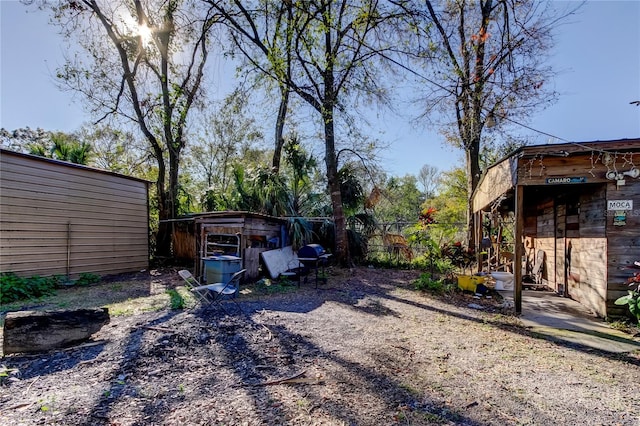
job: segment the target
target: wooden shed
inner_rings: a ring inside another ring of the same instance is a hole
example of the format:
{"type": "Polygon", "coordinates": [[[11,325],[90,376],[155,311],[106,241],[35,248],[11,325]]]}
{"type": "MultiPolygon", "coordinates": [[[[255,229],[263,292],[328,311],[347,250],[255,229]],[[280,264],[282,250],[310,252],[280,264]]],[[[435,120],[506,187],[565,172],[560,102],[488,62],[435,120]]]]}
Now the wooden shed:
{"type": "Polygon", "coordinates": [[[602,317],[620,316],[625,314],[627,307],[614,305],[614,301],[627,292],[626,280],[633,274],[626,268],[640,259],[640,139],[619,140],[530,146],[521,148],[486,171],[472,198],[473,208],[476,215],[476,241],[486,237],[480,224],[482,212],[492,210],[511,211],[515,219],[514,240],[514,259],[523,259],[513,265],[515,281],[514,296],[516,311],[521,312],[522,280],[532,255],[540,251],[544,253],[542,280],[544,284],[562,295],[576,300],[602,317]]]}
{"type": "Polygon", "coordinates": [[[192,215],[174,222],[174,238],[173,242],[174,254],[177,258],[194,260],[195,275],[199,277],[203,277],[203,258],[219,254],[235,255],[241,257],[243,267],[247,269],[244,280],[253,279],[259,276],[259,256],[262,251],[281,247],[286,244],[287,233],[286,228],[287,220],[262,214],[238,211],[225,211],[223,212],[212,212],[192,215]]]}
{"type": "Polygon", "coordinates": [[[101,275],[137,271],[149,267],[148,181],[69,163],[0,149],[0,272],[13,272],[22,276],[38,275],[43,276],[60,274],[74,278],[83,273],[91,273],[101,275]]]}

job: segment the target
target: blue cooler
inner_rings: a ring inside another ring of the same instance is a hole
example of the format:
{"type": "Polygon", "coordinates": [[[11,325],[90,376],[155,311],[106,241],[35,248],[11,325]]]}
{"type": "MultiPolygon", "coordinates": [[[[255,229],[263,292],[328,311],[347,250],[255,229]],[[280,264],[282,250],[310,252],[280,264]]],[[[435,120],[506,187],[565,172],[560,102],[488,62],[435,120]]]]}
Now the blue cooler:
{"type": "Polygon", "coordinates": [[[242,269],[242,260],[240,257],[229,255],[217,255],[219,256],[214,256],[203,258],[206,281],[207,284],[222,283],[227,283],[235,273],[242,269]]]}

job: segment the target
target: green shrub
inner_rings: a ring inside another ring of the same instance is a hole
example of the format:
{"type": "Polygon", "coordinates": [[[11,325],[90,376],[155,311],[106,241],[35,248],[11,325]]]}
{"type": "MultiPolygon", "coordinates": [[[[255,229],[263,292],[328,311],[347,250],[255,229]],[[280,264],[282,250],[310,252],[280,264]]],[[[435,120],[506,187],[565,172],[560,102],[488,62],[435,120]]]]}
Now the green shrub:
{"type": "Polygon", "coordinates": [[[79,277],[75,282],[76,285],[82,286],[86,286],[92,284],[98,283],[100,280],[100,276],[97,275],[92,273],[82,273],[79,277]]]}
{"type": "Polygon", "coordinates": [[[388,255],[389,254],[383,253],[385,254],[370,255],[366,260],[366,264],[373,267],[377,268],[386,269],[410,269],[413,265],[408,261],[404,260],[395,259],[388,255]]]}
{"type": "Polygon", "coordinates": [[[454,270],[454,266],[449,259],[433,257],[429,257],[428,255],[417,256],[412,262],[411,265],[413,269],[429,270],[433,274],[445,274],[450,273],[454,270]]]}
{"type": "Polygon", "coordinates": [[[63,286],[64,284],[68,282],[68,278],[64,275],[59,274],[53,276],[49,278],[54,286],[57,287],[63,286]]]}
{"type": "Polygon", "coordinates": [[[617,299],[614,303],[617,305],[628,305],[629,312],[634,316],[636,320],[640,323],[640,271],[632,277],[627,280],[628,285],[633,288],[628,290],[628,294],[617,299]]]}
{"type": "Polygon", "coordinates": [[[413,284],[416,290],[423,291],[427,291],[431,293],[437,294],[441,294],[445,291],[444,279],[433,279],[429,273],[422,273],[418,279],[414,280],[413,284]]]}
{"type": "Polygon", "coordinates": [[[27,278],[19,277],[12,272],[0,273],[0,303],[9,303],[20,300],[33,299],[48,295],[53,294],[58,280],[56,277],[47,277],[34,276],[27,278]]]}

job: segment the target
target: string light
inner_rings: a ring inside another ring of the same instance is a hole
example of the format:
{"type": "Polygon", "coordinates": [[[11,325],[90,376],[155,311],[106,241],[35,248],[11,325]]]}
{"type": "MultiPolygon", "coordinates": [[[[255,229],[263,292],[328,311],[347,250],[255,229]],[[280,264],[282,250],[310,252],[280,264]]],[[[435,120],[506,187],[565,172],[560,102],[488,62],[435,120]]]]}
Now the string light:
{"type": "Polygon", "coordinates": [[[532,171],[534,163],[537,157],[537,153],[535,156],[530,159],[528,165],[528,169],[526,172],[526,173],[531,181],[532,178],[532,171]]]}
{"type": "Polygon", "coordinates": [[[591,156],[590,154],[591,169],[587,170],[590,174],[592,177],[596,177],[594,173],[592,172],[596,169],[596,165],[601,159],[602,154],[599,151],[597,156],[594,161],[594,154],[596,151],[591,150],[591,156]]]}
{"type": "Polygon", "coordinates": [[[539,160],[540,166],[540,170],[539,174],[540,178],[542,176],[544,171],[546,168],[543,162],[544,155],[540,154],[540,158],[539,160]]]}
{"type": "MultiPolygon", "coordinates": [[[[607,169],[603,176],[611,180],[623,180],[624,175],[633,178],[640,178],[640,170],[637,169],[633,159],[634,153],[630,152],[606,151],[593,148],[589,156],[590,168],[584,170],[595,178],[599,177],[593,172],[598,168],[598,164],[602,164],[607,169]],[[622,165],[617,163],[622,160],[622,165]],[[628,171],[621,171],[628,168],[628,171]]],[[[528,158],[528,162],[524,165],[524,176],[530,180],[533,180],[533,169],[537,161],[539,168],[538,177],[542,177],[547,167],[544,163],[544,154],[540,153],[535,153],[532,157],[528,158]]]]}

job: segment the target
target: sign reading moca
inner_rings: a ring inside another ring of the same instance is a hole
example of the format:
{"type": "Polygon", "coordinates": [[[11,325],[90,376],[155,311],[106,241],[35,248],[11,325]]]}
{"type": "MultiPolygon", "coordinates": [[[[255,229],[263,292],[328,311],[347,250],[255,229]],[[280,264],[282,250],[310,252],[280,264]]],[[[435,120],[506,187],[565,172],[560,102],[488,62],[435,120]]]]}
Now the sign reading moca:
{"type": "Polygon", "coordinates": [[[607,210],[615,210],[620,211],[629,210],[633,210],[633,200],[608,200],[607,203],[607,210]]]}

